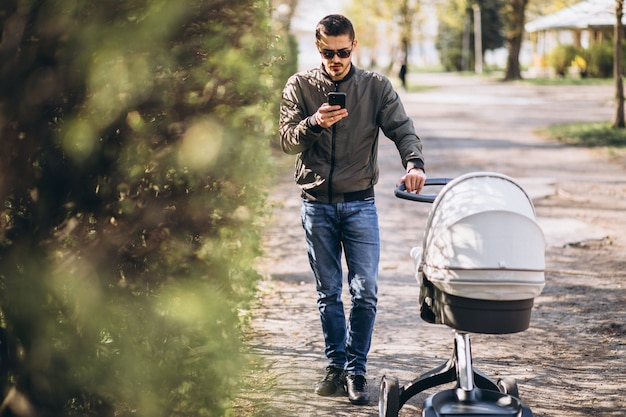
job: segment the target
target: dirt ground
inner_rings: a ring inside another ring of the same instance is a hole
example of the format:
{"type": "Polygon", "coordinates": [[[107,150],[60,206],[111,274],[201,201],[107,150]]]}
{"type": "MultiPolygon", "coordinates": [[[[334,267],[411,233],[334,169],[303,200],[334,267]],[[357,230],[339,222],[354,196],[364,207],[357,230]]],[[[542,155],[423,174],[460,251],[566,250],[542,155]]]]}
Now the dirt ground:
{"type": "MultiPolygon", "coordinates": [[[[493,79],[441,75],[413,75],[411,82],[434,87],[421,93],[400,93],[422,139],[429,177],[454,177],[472,171],[497,171],[517,179],[533,199],[538,221],[546,237],[546,288],[536,299],[529,330],[511,335],[471,335],[474,366],[492,378],[511,376],[518,380],[521,399],[537,417],[625,417],[626,413],[626,165],[605,150],[567,147],[538,136],[537,130],[550,124],[579,121],[609,121],[613,113],[612,86],[532,86],[525,83],[505,84],[493,79]]],[[[259,264],[265,276],[253,316],[249,346],[261,360],[250,376],[251,386],[243,392],[235,413],[240,416],[378,416],[378,388],[382,375],[398,376],[401,386],[447,360],[452,355],[453,331],[447,327],[425,323],[418,317],[418,291],[409,250],[420,244],[430,206],[394,198],[393,187],[403,172],[396,149],[390,141],[383,140],[380,149],[381,178],[376,188],[382,240],[378,314],[368,365],[368,378],[371,401],[369,406],[352,406],[345,396],[319,397],[312,390],[326,367],[313,278],[306,258],[303,234],[299,219],[300,196],[292,180],[292,156],[278,155],[277,163],[283,166],[272,190],[273,217],[264,235],[265,254],[259,264]]],[[[426,397],[449,386],[440,386],[415,396],[400,410],[400,416],[419,416],[426,397]]]]}

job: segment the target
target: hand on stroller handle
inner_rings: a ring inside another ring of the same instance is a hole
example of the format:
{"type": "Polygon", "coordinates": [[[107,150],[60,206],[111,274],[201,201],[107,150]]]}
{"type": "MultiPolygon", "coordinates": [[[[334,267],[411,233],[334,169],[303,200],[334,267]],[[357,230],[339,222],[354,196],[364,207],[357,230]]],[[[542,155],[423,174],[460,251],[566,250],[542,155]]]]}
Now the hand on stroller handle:
{"type": "MultiPolygon", "coordinates": [[[[437,194],[419,194],[411,193],[407,191],[404,183],[400,183],[396,188],[394,193],[396,197],[408,200],[427,203],[433,203],[437,196],[437,194]]],[[[424,187],[433,186],[444,186],[450,182],[453,178],[427,178],[424,187]]]]}

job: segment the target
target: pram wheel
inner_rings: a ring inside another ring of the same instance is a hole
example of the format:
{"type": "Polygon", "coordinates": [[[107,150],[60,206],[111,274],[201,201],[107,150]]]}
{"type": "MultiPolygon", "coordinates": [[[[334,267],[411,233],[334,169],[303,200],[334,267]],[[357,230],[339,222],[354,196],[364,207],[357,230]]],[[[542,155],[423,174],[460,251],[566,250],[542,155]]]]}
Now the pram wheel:
{"type": "Polygon", "coordinates": [[[515,379],[511,377],[505,377],[498,380],[497,385],[499,389],[502,393],[510,395],[514,397],[519,398],[519,391],[517,383],[515,379]]]}
{"type": "Polygon", "coordinates": [[[400,409],[400,388],[398,379],[395,377],[384,375],[381,380],[379,394],[379,417],[397,417],[400,409]]]}

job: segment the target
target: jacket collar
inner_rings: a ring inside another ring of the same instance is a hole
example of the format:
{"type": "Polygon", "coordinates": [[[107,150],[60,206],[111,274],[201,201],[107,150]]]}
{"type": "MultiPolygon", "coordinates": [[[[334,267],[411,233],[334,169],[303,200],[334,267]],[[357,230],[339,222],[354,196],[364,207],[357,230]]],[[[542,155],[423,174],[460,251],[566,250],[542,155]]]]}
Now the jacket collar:
{"type": "Polygon", "coordinates": [[[351,62],[350,68],[349,71],[344,78],[338,81],[336,81],[332,80],[330,76],[325,70],[323,65],[320,66],[320,68],[325,77],[332,82],[338,84],[342,83],[350,79],[355,74],[356,70],[355,65],[351,62]]]}

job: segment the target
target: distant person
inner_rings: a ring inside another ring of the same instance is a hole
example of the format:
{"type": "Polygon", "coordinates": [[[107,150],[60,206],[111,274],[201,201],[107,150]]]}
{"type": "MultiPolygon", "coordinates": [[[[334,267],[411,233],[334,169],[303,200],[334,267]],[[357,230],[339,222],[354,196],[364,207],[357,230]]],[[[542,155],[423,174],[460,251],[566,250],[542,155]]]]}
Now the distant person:
{"type": "Polygon", "coordinates": [[[289,78],[283,92],[280,113],[280,136],[282,149],[289,154],[297,154],[295,180],[301,189],[302,201],[301,215],[310,265],[316,278],[317,299],[328,362],[325,376],[316,386],[316,394],[327,396],[345,388],[352,404],[368,404],[366,365],[377,309],[377,284],[380,249],[379,227],[373,187],[378,181],[377,150],[380,130],[395,143],[406,171],[400,180],[409,192],[421,192],[426,178],[421,141],[415,132],[414,127],[390,81],[382,75],[355,67],[351,61],[357,42],[351,21],[341,15],[328,15],[318,23],[315,32],[317,49],[323,62],[320,67],[296,74],[289,78]],[[342,300],[342,250],[345,254],[348,271],[347,280],[352,297],[349,317],[346,322],[342,300]],[[329,92],[346,92],[345,106],[328,104],[329,92]]]}
{"type": "Polygon", "coordinates": [[[400,69],[399,73],[399,77],[401,81],[403,89],[406,90],[407,85],[406,83],[407,67],[406,62],[403,62],[400,69]]]}

